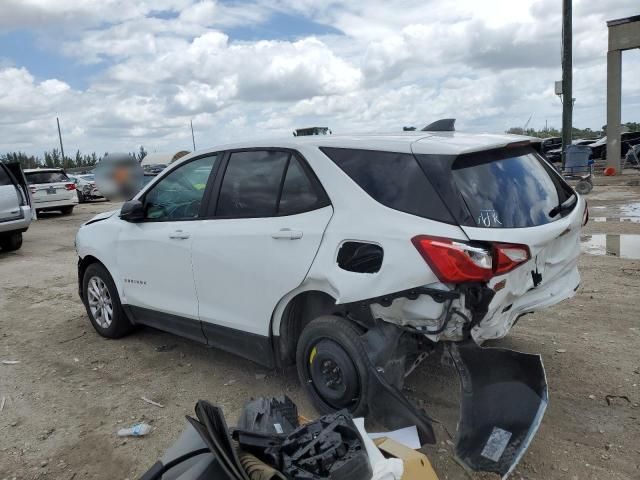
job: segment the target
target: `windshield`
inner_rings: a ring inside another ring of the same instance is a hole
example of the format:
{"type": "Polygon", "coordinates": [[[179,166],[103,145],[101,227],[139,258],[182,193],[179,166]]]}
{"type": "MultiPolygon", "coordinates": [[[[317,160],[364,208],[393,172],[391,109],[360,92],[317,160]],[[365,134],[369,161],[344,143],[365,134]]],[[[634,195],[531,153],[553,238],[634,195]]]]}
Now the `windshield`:
{"type": "MultiPolygon", "coordinates": [[[[554,209],[565,202],[574,193],[563,180],[541,159],[532,151],[520,151],[510,155],[508,151],[496,152],[489,151],[467,156],[460,156],[452,165],[452,176],[477,226],[488,228],[516,228],[536,226],[546,224],[561,218],[554,209]]],[[[561,211],[566,214],[572,208],[566,208],[561,211]]]]}
{"type": "Polygon", "coordinates": [[[95,176],[92,174],[88,174],[84,175],[80,175],[79,178],[88,181],[93,181],[95,180],[95,176]]]}

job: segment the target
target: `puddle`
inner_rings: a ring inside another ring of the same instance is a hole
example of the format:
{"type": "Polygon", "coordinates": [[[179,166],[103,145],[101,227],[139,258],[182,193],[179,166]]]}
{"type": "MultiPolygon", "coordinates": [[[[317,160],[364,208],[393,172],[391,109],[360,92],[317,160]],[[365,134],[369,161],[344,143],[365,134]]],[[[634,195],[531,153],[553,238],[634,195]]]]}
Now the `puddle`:
{"type": "Polygon", "coordinates": [[[605,255],[616,256],[624,258],[640,259],[640,234],[595,234],[593,235],[583,235],[581,238],[581,247],[583,252],[594,255],[605,255]]]}
{"type": "Polygon", "coordinates": [[[590,217],[590,221],[599,222],[605,222],[618,223],[622,222],[635,223],[640,223],[640,216],[636,217],[603,217],[598,216],[594,217],[590,217]]]}
{"type": "Polygon", "coordinates": [[[634,202],[620,205],[595,206],[590,208],[592,215],[589,219],[595,222],[610,222],[615,223],[619,222],[640,223],[640,202],[634,202]]]}

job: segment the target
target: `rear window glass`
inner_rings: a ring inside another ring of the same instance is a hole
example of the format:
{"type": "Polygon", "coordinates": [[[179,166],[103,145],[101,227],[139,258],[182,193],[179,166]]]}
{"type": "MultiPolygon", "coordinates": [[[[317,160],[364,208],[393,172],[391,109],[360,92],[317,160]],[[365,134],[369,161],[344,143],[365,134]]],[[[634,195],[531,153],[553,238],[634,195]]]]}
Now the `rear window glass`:
{"type": "Polygon", "coordinates": [[[66,182],[70,181],[66,174],[62,172],[52,171],[54,172],[26,172],[25,175],[28,183],[33,184],[55,183],[60,182],[66,182]]]}
{"type": "Polygon", "coordinates": [[[335,148],[324,147],[320,149],[367,193],[378,202],[388,207],[425,218],[448,223],[455,223],[450,213],[417,162],[412,154],[368,150],[335,148]]]}
{"type": "Polygon", "coordinates": [[[550,211],[572,195],[572,191],[560,177],[534,153],[520,151],[517,155],[498,154],[490,152],[460,156],[454,161],[451,169],[453,178],[477,226],[487,228],[516,228],[542,225],[561,218],[560,214],[554,217],[549,216],[550,211]]]}

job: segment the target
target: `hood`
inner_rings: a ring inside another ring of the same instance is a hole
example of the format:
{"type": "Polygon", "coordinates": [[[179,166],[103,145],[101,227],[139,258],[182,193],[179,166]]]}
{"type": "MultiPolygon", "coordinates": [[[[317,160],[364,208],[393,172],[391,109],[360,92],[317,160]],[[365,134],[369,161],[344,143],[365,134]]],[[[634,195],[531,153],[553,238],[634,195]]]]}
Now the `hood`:
{"type": "Polygon", "coordinates": [[[120,209],[115,209],[110,211],[109,211],[98,214],[83,224],[81,225],[84,226],[89,225],[100,221],[105,220],[120,212],[120,209]]]}

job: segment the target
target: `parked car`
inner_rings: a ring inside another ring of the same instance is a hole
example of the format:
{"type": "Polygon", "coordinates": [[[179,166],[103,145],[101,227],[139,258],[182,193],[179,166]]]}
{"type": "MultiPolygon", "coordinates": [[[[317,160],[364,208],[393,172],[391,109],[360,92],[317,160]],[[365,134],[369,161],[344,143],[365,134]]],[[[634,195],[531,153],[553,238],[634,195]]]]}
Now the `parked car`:
{"type": "Polygon", "coordinates": [[[36,169],[27,169],[23,171],[29,184],[31,193],[33,200],[33,206],[37,212],[57,210],[66,215],[72,213],[74,207],[78,204],[78,200],[75,183],[67,176],[63,169],[57,168],[40,168],[36,169]]]}
{"type": "MultiPolygon", "coordinates": [[[[625,157],[631,147],[640,144],[640,132],[625,132],[621,134],[621,158],[625,157]]],[[[606,149],[607,143],[607,137],[605,136],[588,145],[592,148],[592,157],[598,159],[606,159],[607,155],[606,149]]]]}
{"type": "Polygon", "coordinates": [[[103,198],[103,196],[96,187],[95,176],[94,174],[79,174],[77,175],[67,175],[75,184],[79,203],[83,203],[87,201],[103,198]]]}
{"type": "MultiPolygon", "coordinates": [[[[317,408],[325,412],[345,408],[360,416],[383,397],[371,387],[384,371],[385,390],[397,392],[385,405],[397,409],[404,375],[440,344],[456,350],[505,336],[522,315],[546,308],[574,295],[581,279],[577,270],[581,228],[586,219],[586,203],[541,156],[529,137],[466,134],[459,132],[409,132],[394,135],[312,136],[265,142],[252,141],[194,153],[171,165],[120,209],[100,214],[87,222],[77,232],[79,292],[92,325],[99,334],[113,339],[131,332],[135,324],[148,325],[235,353],[270,367],[297,364],[299,377],[317,408]]],[[[486,354],[483,360],[461,361],[460,369],[481,369],[470,388],[501,377],[505,364],[494,365],[495,357],[486,354]]],[[[514,452],[522,452],[540,421],[532,417],[515,427],[529,433],[513,434],[514,452]]],[[[523,379],[519,369],[513,382],[534,382],[546,406],[546,387],[542,365],[523,379]]],[[[538,404],[532,410],[504,408],[505,412],[544,411],[538,404]]],[[[495,401],[514,401],[506,392],[495,401]]]]}
{"type": "Polygon", "coordinates": [[[0,163],[0,248],[5,251],[18,250],[22,245],[22,234],[26,232],[35,214],[31,206],[31,200],[26,181],[19,163],[0,163]]]}

